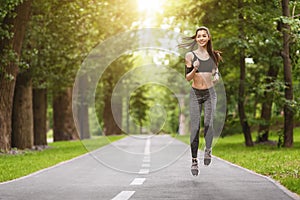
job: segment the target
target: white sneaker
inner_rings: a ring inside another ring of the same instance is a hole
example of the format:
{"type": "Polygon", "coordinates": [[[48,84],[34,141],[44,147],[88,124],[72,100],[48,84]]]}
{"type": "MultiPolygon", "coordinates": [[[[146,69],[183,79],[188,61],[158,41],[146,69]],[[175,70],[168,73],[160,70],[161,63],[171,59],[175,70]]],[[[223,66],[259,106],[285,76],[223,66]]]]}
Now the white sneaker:
{"type": "Polygon", "coordinates": [[[193,176],[198,176],[199,172],[198,166],[198,162],[197,158],[192,158],[192,161],[191,172],[193,176]]]}
{"type": "Polygon", "coordinates": [[[211,160],[212,154],[211,156],[212,152],[212,149],[205,149],[204,154],[204,165],[208,166],[211,162],[211,160]]]}

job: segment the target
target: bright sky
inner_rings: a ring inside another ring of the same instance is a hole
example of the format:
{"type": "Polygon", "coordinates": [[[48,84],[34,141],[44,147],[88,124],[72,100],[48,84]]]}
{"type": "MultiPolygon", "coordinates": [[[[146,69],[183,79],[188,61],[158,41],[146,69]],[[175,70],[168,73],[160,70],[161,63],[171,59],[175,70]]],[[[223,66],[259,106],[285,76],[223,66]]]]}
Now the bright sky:
{"type": "Polygon", "coordinates": [[[162,13],[163,11],[162,5],[163,1],[164,0],[137,0],[138,6],[139,11],[143,12],[147,12],[149,14],[150,12],[153,16],[156,12],[162,13]]]}
{"type": "Polygon", "coordinates": [[[163,4],[165,0],[136,0],[139,12],[140,12],[141,16],[144,16],[142,21],[138,22],[140,25],[140,27],[151,27],[155,26],[155,20],[156,16],[159,12],[161,15],[164,11],[163,6],[163,4]]]}
{"type": "MultiPolygon", "coordinates": [[[[161,14],[164,12],[163,5],[165,0],[136,0],[137,2],[138,9],[141,14],[145,16],[146,17],[141,19],[143,20],[139,22],[140,24],[140,28],[143,27],[143,28],[147,27],[148,28],[155,27],[155,20],[157,13],[161,14]]],[[[164,59],[166,53],[161,51],[155,50],[154,51],[150,51],[151,58],[150,58],[155,64],[160,65],[169,65],[168,60],[164,59]]],[[[147,51],[148,53],[140,51],[135,53],[142,56],[144,64],[146,63],[145,59],[148,57],[149,60],[149,51],[147,51]]],[[[151,32],[148,33],[151,35],[151,32]]]]}

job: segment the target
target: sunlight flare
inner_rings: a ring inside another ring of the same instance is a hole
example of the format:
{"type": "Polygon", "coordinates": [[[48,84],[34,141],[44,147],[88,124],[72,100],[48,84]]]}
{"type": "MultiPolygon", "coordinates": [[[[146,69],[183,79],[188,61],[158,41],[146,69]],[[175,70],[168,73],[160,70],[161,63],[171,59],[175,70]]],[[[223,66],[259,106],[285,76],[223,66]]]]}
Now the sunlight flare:
{"type": "Polygon", "coordinates": [[[164,1],[160,0],[137,0],[138,4],[138,7],[139,11],[144,12],[152,12],[153,14],[159,12],[157,13],[161,13],[163,12],[162,3],[164,1]]]}

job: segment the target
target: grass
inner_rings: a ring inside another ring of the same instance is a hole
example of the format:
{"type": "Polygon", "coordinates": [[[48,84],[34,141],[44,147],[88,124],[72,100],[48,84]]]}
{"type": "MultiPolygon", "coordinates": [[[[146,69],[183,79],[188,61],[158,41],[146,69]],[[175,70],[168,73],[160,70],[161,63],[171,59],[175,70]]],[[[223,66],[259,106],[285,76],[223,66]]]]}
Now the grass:
{"type": "MultiPolygon", "coordinates": [[[[294,148],[279,148],[276,146],[258,144],[253,147],[245,147],[244,142],[244,138],[242,134],[224,137],[217,140],[215,145],[213,148],[213,155],[217,156],[225,160],[227,160],[238,165],[256,172],[260,174],[268,176],[279,182],[284,186],[295,193],[300,194],[300,128],[294,128],[294,148]]],[[[189,136],[177,136],[175,137],[189,144],[189,136]]],[[[270,138],[272,140],[277,140],[279,136],[275,135],[271,135],[270,138]]]]}
{"type": "Polygon", "coordinates": [[[78,156],[105,145],[113,141],[120,139],[125,136],[111,136],[107,137],[97,137],[96,139],[80,141],[71,141],[50,143],[48,148],[41,151],[36,151],[28,150],[22,151],[14,155],[8,154],[4,154],[0,155],[0,182],[2,182],[18,178],[32,173],[37,171],[54,165],[66,160],[68,160],[78,156]]]}

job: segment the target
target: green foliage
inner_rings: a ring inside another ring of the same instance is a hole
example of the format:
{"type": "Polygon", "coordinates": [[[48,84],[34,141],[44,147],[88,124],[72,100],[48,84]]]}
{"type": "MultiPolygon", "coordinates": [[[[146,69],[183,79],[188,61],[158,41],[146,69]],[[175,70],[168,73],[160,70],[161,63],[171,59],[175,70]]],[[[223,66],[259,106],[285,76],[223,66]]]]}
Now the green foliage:
{"type": "Polygon", "coordinates": [[[14,11],[17,5],[18,6],[21,2],[22,4],[23,0],[6,0],[0,2],[0,39],[2,40],[5,38],[10,38],[11,36],[11,32],[10,34],[9,29],[10,27],[5,24],[4,21],[5,18],[12,18],[16,16],[16,14],[14,11]]]}
{"type": "Polygon", "coordinates": [[[195,1],[192,0],[188,1],[179,1],[174,5],[169,7],[167,14],[174,17],[174,27],[179,27],[185,34],[192,35],[197,27],[204,25],[211,29],[214,44],[214,48],[222,51],[224,62],[220,64],[220,71],[225,84],[227,98],[228,118],[224,127],[229,127],[233,125],[238,132],[240,126],[236,123],[238,118],[237,112],[238,86],[240,73],[239,72],[239,53],[241,50],[245,51],[246,57],[252,59],[254,63],[246,63],[246,75],[244,104],[247,116],[251,127],[264,122],[260,120],[260,114],[261,105],[266,99],[265,97],[266,93],[272,93],[275,106],[280,109],[285,103],[291,103],[293,107],[297,107],[298,98],[295,92],[295,100],[291,102],[286,102],[284,98],[284,87],[282,67],[283,65],[281,54],[282,46],[282,35],[280,31],[280,22],[290,23],[291,27],[291,58],[293,69],[293,75],[295,82],[299,82],[300,72],[299,57],[299,2],[290,0],[291,18],[282,17],[280,1],[273,1],[251,0],[243,1],[238,8],[238,0],[220,1],[215,0],[195,1]],[[280,71],[277,79],[270,81],[265,81],[270,78],[265,75],[270,66],[280,71]],[[179,9],[183,7],[187,9],[179,9]],[[175,12],[171,9],[175,8],[175,12]]]}
{"type": "Polygon", "coordinates": [[[294,89],[293,87],[294,91],[295,100],[294,103],[295,107],[294,108],[295,114],[295,118],[298,123],[300,120],[300,85],[299,83],[295,83],[297,84],[294,84],[294,89]]]}
{"type": "Polygon", "coordinates": [[[1,58],[0,63],[0,73],[5,73],[5,77],[9,80],[13,80],[13,76],[5,71],[3,71],[5,66],[10,62],[14,62],[17,63],[18,61],[16,53],[13,51],[11,46],[8,41],[8,40],[12,39],[13,35],[12,29],[13,29],[12,25],[8,23],[10,18],[11,19],[12,19],[16,17],[15,9],[19,4],[23,2],[22,0],[8,0],[4,1],[1,1],[0,4],[0,54],[1,58]]]}
{"type": "Polygon", "coordinates": [[[130,104],[130,114],[138,124],[147,126],[152,133],[156,134],[161,132],[166,133],[173,133],[178,131],[179,108],[177,98],[168,88],[161,85],[152,84],[148,84],[139,88],[132,94],[130,104]],[[139,121],[142,119],[144,121],[139,121]]]}
{"type": "Polygon", "coordinates": [[[56,91],[73,85],[76,73],[80,66],[82,61],[87,55],[91,49],[106,38],[125,30],[129,27],[135,17],[128,16],[134,16],[134,12],[128,10],[125,12],[119,10],[116,6],[130,8],[133,4],[129,2],[111,1],[107,1],[103,0],[96,3],[92,0],[73,0],[69,1],[49,0],[38,0],[33,2],[32,9],[33,11],[30,24],[29,23],[23,54],[23,60],[29,63],[34,81],[34,86],[45,88],[56,91]],[[126,14],[128,17],[124,17],[126,14]]]}
{"type": "Polygon", "coordinates": [[[34,1],[32,7],[33,11],[31,21],[29,25],[25,42],[23,49],[23,59],[29,63],[34,80],[35,87],[54,89],[64,88],[69,86],[73,83],[76,72],[79,67],[85,51],[89,44],[85,46],[80,39],[88,30],[82,27],[88,22],[82,20],[86,16],[79,10],[81,9],[79,1],[63,1],[49,0],[47,1],[34,1]]]}
{"type": "MultiPolygon", "coordinates": [[[[106,69],[100,78],[99,82],[98,82],[96,90],[95,98],[96,106],[95,104],[98,121],[98,122],[102,128],[104,125],[104,119],[103,119],[107,113],[104,113],[104,109],[105,103],[109,103],[108,102],[107,100],[111,98],[112,94],[113,94],[113,90],[118,82],[124,74],[134,67],[132,55],[130,54],[126,54],[122,55],[111,63],[106,69]]],[[[125,95],[123,94],[119,94],[120,96],[125,95]]],[[[123,83],[126,84],[128,83],[123,83]]],[[[110,99],[109,101],[110,104],[110,99]]]]}
{"type": "Polygon", "coordinates": [[[143,127],[143,125],[147,118],[147,114],[149,107],[150,109],[149,102],[150,100],[151,102],[151,98],[147,98],[146,94],[147,88],[150,85],[145,85],[138,88],[131,94],[130,101],[130,108],[129,112],[132,117],[134,122],[141,127],[143,127]]]}

